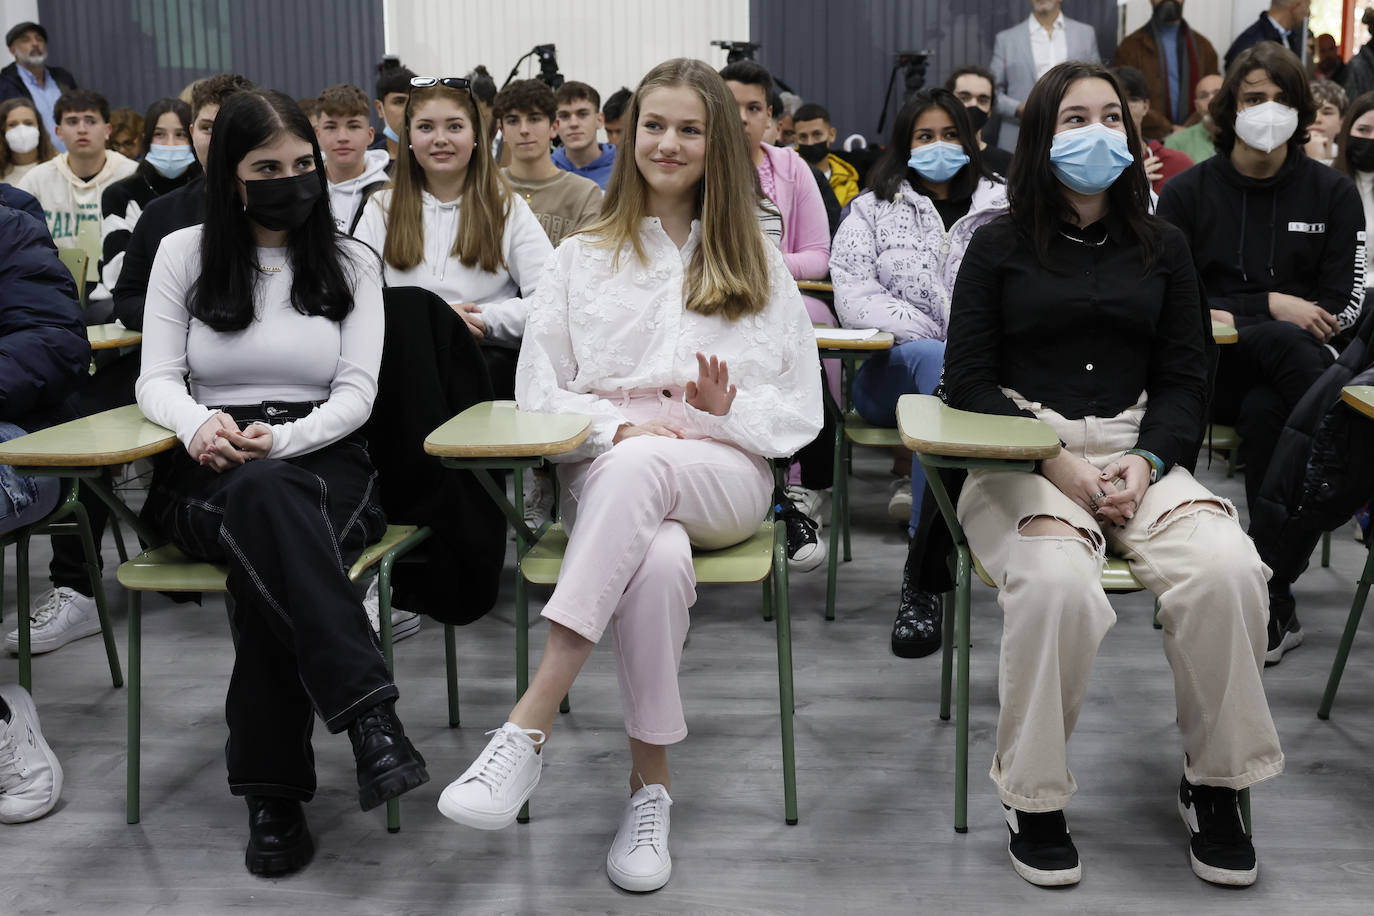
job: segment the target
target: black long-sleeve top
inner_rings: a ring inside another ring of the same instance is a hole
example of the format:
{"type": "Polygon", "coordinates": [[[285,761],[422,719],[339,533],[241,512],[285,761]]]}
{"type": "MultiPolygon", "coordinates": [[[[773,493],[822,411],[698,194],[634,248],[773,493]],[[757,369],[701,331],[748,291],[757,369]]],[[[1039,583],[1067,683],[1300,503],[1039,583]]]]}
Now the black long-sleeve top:
{"type": "Polygon", "coordinates": [[[1115,416],[1136,402],[1143,390],[1149,398],[1136,445],[1160,457],[1166,470],[1196,451],[1204,421],[1207,391],[1206,336],[1209,332],[1192,261],[1181,231],[1162,221],[1152,220],[1158,240],[1155,262],[1146,270],[1143,250],[1125,222],[1110,216],[1085,228],[1063,225],[1049,245],[1047,264],[1040,263],[1031,243],[1005,215],[976,230],[969,245],[953,292],[944,374],[947,402],[955,408],[1000,415],[1027,415],[1001,389],[1008,388],[1071,419],[1115,416]]]}

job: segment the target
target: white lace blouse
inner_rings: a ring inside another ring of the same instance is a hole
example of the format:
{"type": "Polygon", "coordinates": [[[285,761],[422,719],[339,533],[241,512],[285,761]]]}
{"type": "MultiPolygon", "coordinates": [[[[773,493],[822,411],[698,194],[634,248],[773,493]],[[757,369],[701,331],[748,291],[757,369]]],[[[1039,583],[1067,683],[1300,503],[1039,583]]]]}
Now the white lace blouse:
{"type": "Polygon", "coordinates": [[[779,250],[767,244],[771,295],[764,311],[732,321],[685,310],[683,294],[684,270],[698,241],[699,223],[693,222],[688,241],[680,251],[656,218],[647,218],[640,228],[647,263],[641,263],[627,245],[617,267],[613,268],[615,253],[577,235],[563,242],[549,262],[531,303],[518,365],[515,394],[522,410],[591,415],[592,432],[584,445],[560,460],[586,460],[609,450],[616,430],[627,421],[617,405],[622,393],[683,386],[698,377],[697,352],[725,360],[738,393],[730,411],[720,418],[684,404],[691,434],[726,441],[750,453],[768,457],[787,457],[814,439],[821,427],[822,411],[818,355],[808,313],[779,250]]]}

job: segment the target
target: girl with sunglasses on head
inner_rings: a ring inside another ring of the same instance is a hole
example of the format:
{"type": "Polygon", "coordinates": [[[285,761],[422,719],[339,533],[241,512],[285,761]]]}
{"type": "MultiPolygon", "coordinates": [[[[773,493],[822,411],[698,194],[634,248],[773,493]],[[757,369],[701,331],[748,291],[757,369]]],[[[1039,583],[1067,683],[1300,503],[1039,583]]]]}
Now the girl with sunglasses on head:
{"type": "Polygon", "coordinates": [[[310,735],[317,714],[332,734],[347,730],[355,756],[360,806],[366,811],[427,781],[427,772],[393,711],[398,692],[346,569],[386,527],[365,442],[358,431],[371,413],[382,349],[383,316],[379,265],[373,252],[336,231],[315,133],[297,103],[280,93],[256,90],[230,95],[217,115],[206,171],[204,224],[173,232],[162,241],[150,275],[137,399],[146,417],[175,431],[182,444],[156,471],[152,515],[177,547],[195,559],[227,564],[237,648],[226,703],[229,790],[248,799],[250,829],[245,861],[250,873],[271,876],[296,871],[310,862],[314,847],[301,804],[314,797],[316,778],[310,735]]]}
{"type": "Polygon", "coordinates": [[[1140,137],[1117,79],[1099,65],[1073,61],[1053,67],[1037,82],[1026,102],[1008,187],[1011,211],[975,231],[954,287],[945,362],[946,400],[955,409],[1037,418],[1053,427],[1062,447],[1033,472],[971,470],[956,509],[972,550],[995,582],[1003,619],[999,677],[1001,705],[991,772],[1008,822],[1010,858],[1017,873],[1036,886],[1077,884],[1082,869],[1063,814],[1077,786],[1067,764],[1067,744],[1081,709],[1094,656],[1116,617],[1099,581],[1106,547],[1129,562],[1132,573],[1157,596],[1164,652],[1174,673],[1177,719],[1182,734],[1183,774],[1174,799],[1189,833],[1190,864],[1199,878],[1223,885],[1249,885],[1258,877],[1255,850],[1242,825],[1237,791],[1280,773],[1285,765],[1260,678],[1266,641],[1267,572],[1229,502],[1214,495],[1190,474],[1201,444],[1206,407],[1209,327],[1188,244],[1179,229],[1151,215],[1140,137]]]}
{"type": "Polygon", "coordinates": [[[545,744],[559,703],[608,626],[615,630],[616,655],[631,758],[630,792],[605,864],[610,880],[628,891],[655,891],[670,879],[668,747],[688,734],[676,677],[695,593],[691,547],[723,548],[752,536],[770,507],[773,489],[767,457],[787,456],[814,437],[821,426],[821,394],[814,337],[803,302],[780,251],[765,239],[755,215],[761,194],[734,101],[723,80],[703,62],[676,58],[650,70],[634,95],[600,220],[562,243],[539,283],[520,360],[516,395],[522,410],[584,414],[592,419],[590,437],[559,466],[570,536],[559,583],[542,613],[551,623],[544,655],[527,691],[472,766],[444,790],[438,807],[446,817],[482,830],[511,824],[539,781],[545,744]]]}
{"type": "Polygon", "coordinates": [[[515,361],[525,326],[526,302],[553,247],[527,204],[507,187],[483,139],[488,133],[465,78],[413,78],[391,187],[372,195],[354,235],[382,254],[388,286],[419,286],[439,295],[463,318],[472,334],[482,340],[497,397],[512,395],[515,361]]]}

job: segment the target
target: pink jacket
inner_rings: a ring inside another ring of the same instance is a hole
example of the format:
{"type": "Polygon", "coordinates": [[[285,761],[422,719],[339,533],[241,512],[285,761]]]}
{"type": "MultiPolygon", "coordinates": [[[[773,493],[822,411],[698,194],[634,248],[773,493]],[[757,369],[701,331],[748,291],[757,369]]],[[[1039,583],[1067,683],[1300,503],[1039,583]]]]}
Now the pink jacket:
{"type": "Polygon", "coordinates": [[[830,242],[828,219],[818,186],[809,167],[793,149],[765,144],[761,146],[773,169],[775,180],[775,203],[782,215],[783,227],[782,249],[787,267],[795,280],[822,280],[829,272],[830,242]]]}

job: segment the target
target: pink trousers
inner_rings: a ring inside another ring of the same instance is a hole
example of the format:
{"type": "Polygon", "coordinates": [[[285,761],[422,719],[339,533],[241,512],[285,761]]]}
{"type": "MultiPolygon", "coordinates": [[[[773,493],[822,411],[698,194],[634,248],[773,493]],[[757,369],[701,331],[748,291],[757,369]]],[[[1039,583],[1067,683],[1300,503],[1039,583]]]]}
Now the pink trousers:
{"type": "MultiPolygon", "coordinates": [[[[625,439],[594,460],[561,466],[558,474],[566,495],[561,518],[571,531],[560,578],[543,616],[597,643],[609,623],[614,631],[617,665],[627,734],[645,743],[665,745],[683,740],[687,730],[676,676],[696,594],[691,548],[717,549],[743,541],[756,531],[769,506],[773,486],[767,461],[717,440],[638,436],[625,439]]],[[[613,396],[631,423],[657,418],[682,423],[681,390],[613,396]]]]}

